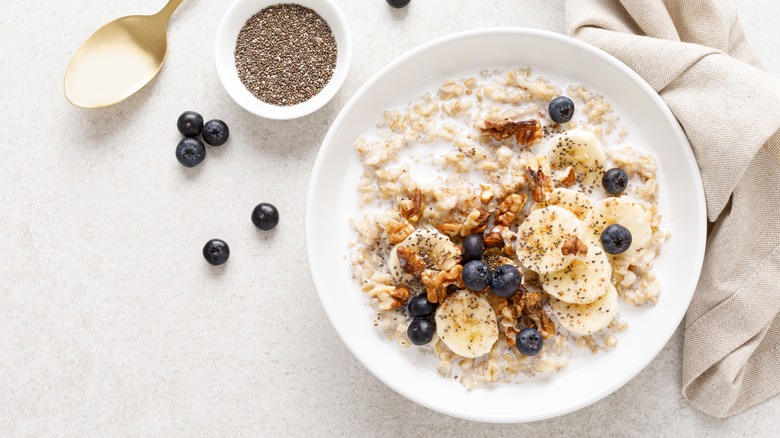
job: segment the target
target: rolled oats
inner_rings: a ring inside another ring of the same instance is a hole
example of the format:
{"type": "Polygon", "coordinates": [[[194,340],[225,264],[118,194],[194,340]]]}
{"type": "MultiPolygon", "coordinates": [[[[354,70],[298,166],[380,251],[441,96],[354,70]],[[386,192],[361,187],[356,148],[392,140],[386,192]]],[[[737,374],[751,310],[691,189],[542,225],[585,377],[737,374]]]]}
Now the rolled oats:
{"type": "MultiPolygon", "coordinates": [[[[357,237],[349,252],[353,275],[378,309],[374,323],[380,331],[404,347],[412,345],[406,333],[409,319],[402,307],[412,295],[425,294],[429,301],[442,302],[448,298],[448,289],[464,289],[460,264],[446,271],[427,269],[423,256],[401,244],[418,227],[426,226],[437,229],[458,245],[468,234],[481,233],[486,250],[483,259],[491,269],[503,264],[515,264],[524,273],[522,291],[509,300],[484,292],[496,315],[499,337],[488,353],[476,358],[464,358],[454,353],[436,334],[427,348],[438,359],[438,371],[445,376],[456,376],[466,388],[559,370],[567,366],[573,346],[593,352],[619,347],[618,335],[628,329],[628,322],[617,314],[605,329],[582,337],[555,325],[538,274],[523,267],[514,253],[518,226],[531,211],[545,206],[556,186],[594,197],[600,186],[587,186],[573,165],[556,166],[553,173],[545,149],[557,133],[578,128],[588,129],[609,146],[604,151],[611,164],[626,171],[631,181],[624,195],[636,200],[651,217],[652,236],[647,245],[633,257],[612,257],[612,282],[623,301],[636,305],[654,304],[659,298],[661,283],[653,271],[653,261],[670,235],[663,230],[657,209],[658,195],[657,164],[653,157],[625,143],[630,138],[608,100],[578,83],[561,87],[525,68],[502,71],[486,70],[478,74],[450,80],[406,106],[383,111],[375,133],[356,139],[355,147],[364,169],[357,186],[360,205],[368,208],[351,222],[357,237]],[[565,92],[574,101],[579,113],[572,121],[559,125],[552,123],[545,113],[549,100],[565,92]],[[545,339],[543,351],[532,357],[521,355],[515,346],[517,334],[525,327],[536,327],[545,339]],[[428,162],[420,153],[412,161],[432,166],[439,176],[432,182],[421,181],[404,150],[424,151],[437,145],[448,146],[441,152],[431,152],[428,162]],[[387,271],[388,252],[397,245],[397,256],[406,274],[415,274],[416,282],[398,285],[387,271]]],[[[580,257],[587,253],[588,245],[573,234],[560,251],[580,257]]]]}

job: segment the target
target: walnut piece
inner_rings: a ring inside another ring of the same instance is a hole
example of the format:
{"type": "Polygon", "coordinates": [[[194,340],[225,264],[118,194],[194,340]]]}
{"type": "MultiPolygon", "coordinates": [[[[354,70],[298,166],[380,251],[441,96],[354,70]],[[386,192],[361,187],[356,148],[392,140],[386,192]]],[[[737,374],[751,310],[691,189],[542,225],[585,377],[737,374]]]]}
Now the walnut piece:
{"type": "Polygon", "coordinates": [[[480,208],[476,208],[470,212],[463,224],[460,231],[461,236],[465,236],[476,233],[481,233],[485,231],[489,217],[489,214],[487,210],[480,208]]]}
{"type": "Polygon", "coordinates": [[[553,187],[553,182],[550,176],[550,170],[548,161],[545,156],[539,156],[534,159],[534,163],[526,167],[526,176],[530,183],[532,188],[533,199],[537,202],[546,202],[549,200],[553,187]]]}
{"type": "Polygon", "coordinates": [[[440,225],[436,227],[439,231],[451,237],[459,234],[461,229],[461,225],[449,223],[445,223],[440,225]]]}
{"type": "Polygon", "coordinates": [[[500,232],[496,231],[494,226],[491,232],[485,235],[483,239],[484,247],[487,248],[499,248],[504,246],[504,242],[500,232]]]}
{"type": "Polygon", "coordinates": [[[402,304],[406,302],[410,297],[410,293],[409,289],[403,286],[397,286],[393,292],[390,292],[390,295],[397,300],[399,300],[402,304]]]}
{"type": "Polygon", "coordinates": [[[390,310],[399,308],[404,304],[408,297],[402,299],[404,292],[399,290],[393,285],[381,283],[375,283],[372,281],[363,285],[362,290],[378,301],[378,307],[383,310],[390,310]]]}
{"type": "Polygon", "coordinates": [[[521,294],[517,294],[513,297],[513,301],[516,307],[516,313],[523,316],[525,321],[529,326],[533,323],[544,339],[548,339],[554,335],[556,328],[554,323],[550,318],[545,309],[549,304],[539,292],[528,292],[526,291],[521,294]]]}
{"type": "Polygon", "coordinates": [[[574,254],[580,256],[586,256],[588,252],[588,248],[587,244],[582,241],[575,235],[570,235],[566,240],[561,248],[562,255],[569,255],[574,254]]]}
{"type": "Polygon", "coordinates": [[[557,172],[556,171],[555,180],[559,182],[566,187],[570,187],[575,184],[576,180],[576,174],[573,166],[568,166],[567,168],[561,171],[557,172]]]}
{"type": "Polygon", "coordinates": [[[388,235],[388,239],[387,239],[390,244],[396,244],[401,242],[406,239],[409,235],[413,233],[414,227],[406,221],[400,222],[390,219],[386,226],[386,231],[388,235]]]}
{"type": "Polygon", "coordinates": [[[423,208],[423,194],[419,188],[415,188],[410,195],[408,199],[402,200],[399,204],[400,215],[411,222],[417,222],[420,218],[423,208]]]}
{"type": "Polygon", "coordinates": [[[542,128],[539,121],[534,119],[514,122],[505,119],[503,120],[484,120],[485,127],[481,128],[482,132],[488,135],[497,141],[501,141],[509,138],[514,137],[519,145],[528,146],[542,139],[542,128]]]}
{"type": "Polygon", "coordinates": [[[399,258],[402,269],[406,274],[416,275],[422,272],[426,267],[424,260],[412,249],[400,244],[396,251],[399,258]]]}
{"type": "Polygon", "coordinates": [[[447,295],[447,286],[454,285],[462,289],[466,287],[462,279],[462,265],[457,265],[449,271],[439,271],[427,269],[423,270],[421,276],[422,282],[426,289],[428,302],[436,303],[443,302],[447,295]]]}
{"type": "Polygon", "coordinates": [[[498,212],[495,223],[503,226],[510,227],[516,218],[518,213],[523,207],[527,199],[527,194],[514,194],[514,193],[507,196],[498,206],[498,212]]]}

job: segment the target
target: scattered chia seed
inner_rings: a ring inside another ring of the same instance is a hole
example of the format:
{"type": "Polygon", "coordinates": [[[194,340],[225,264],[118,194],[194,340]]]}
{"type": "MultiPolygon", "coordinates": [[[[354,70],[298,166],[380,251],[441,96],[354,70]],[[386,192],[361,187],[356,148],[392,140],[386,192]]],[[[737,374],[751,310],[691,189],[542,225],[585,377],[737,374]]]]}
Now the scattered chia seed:
{"type": "Polygon", "coordinates": [[[321,91],[332,78],[336,65],[337,49],[335,38],[327,22],[313,10],[296,4],[280,4],[265,8],[249,19],[239,33],[235,51],[235,63],[240,80],[249,91],[260,100],[273,105],[290,106],[306,101],[321,91]]]}

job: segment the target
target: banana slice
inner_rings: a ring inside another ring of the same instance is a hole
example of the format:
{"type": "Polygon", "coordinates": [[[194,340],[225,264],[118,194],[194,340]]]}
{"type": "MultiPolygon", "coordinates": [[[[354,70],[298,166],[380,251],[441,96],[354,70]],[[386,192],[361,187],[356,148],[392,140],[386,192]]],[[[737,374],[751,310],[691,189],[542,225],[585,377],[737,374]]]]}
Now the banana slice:
{"type": "Polygon", "coordinates": [[[585,236],[587,240],[596,244],[601,248],[600,237],[603,230],[611,224],[617,223],[625,227],[632,233],[632,243],[628,250],[617,256],[631,258],[648,243],[652,235],[651,220],[650,214],[644,210],[640,204],[625,197],[605,199],[596,204],[586,217],[585,221],[586,227],[585,236]]]}
{"type": "Polygon", "coordinates": [[[446,299],[437,309],[435,316],[438,337],[455,353],[465,358],[475,358],[489,352],[498,338],[498,328],[495,314],[493,309],[485,298],[473,292],[466,290],[460,290],[446,299]]]}
{"type": "Polygon", "coordinates": [[[516,253],[522,265],[538,273],[546,273],[560,270],[566,267],[576,258],[575,254],[563,255],[562,247],[567,239],[572,235],[578,235],[584,228],[581,221],[571,212],[559,206],[549,206],[538,210],[532,211],[518,229],[518,237],[516,245],[516,253]]]}
{"type": "Polygon", "coordinates": [[[410,281],[415,277],[405,272],[398,256],[397,249],[402,245],[412,250],[420,256],[426,264],[425,268],[447,271],[451,270],[459,261],[461,254],[460,247],[452,242],[449,237],[434,229],[428,228],[418,228],[404,240],[392,248],[387,260],[387,268],[396,281],[405,283],[410,281]]]}
{"type": "Polygon", "coordinates": [[[548,201],[534,204],[533,210],[540,209],[549,206],[559,206],[574,213],[580,220],[585,219],[586,215],[593,207],[592,202],[588,196],[581,192],[565,188],[556,188],[551,193],[548,201]]]}
{"type": "Polygon", "coordinates": [[[584,335],[588,335],[596,332],[608,326],[619,310],[617,290],[610,283],[607,291],[604,296],[589,304],[574,304],[554,299],[551,299],[552,312],[557,318],[561,326],[567,328],[570,332],[584,335]]]}
{"type": "Polygon", "coordinates": [[[584,182],[591,185],[600,185],[607,160],[602,143],[594,133],[580,128],[576,128],[558,135],[555,141],[555,145],[551,153],[551,167],[561,169],[571,165],[580,179],[584,182]]]}
{"type": "Polygon", "coordinates": [[[540,275],[540,280],[544,291],[556,298],[567,303],[584,304],[591,303],[606,294],[608,289],[611,285],[610,281],[612,272],[612,268],[604,250],[599,246],[589,243],[587,255],[571,262],[569,266],[561,270],[540,275]]]}

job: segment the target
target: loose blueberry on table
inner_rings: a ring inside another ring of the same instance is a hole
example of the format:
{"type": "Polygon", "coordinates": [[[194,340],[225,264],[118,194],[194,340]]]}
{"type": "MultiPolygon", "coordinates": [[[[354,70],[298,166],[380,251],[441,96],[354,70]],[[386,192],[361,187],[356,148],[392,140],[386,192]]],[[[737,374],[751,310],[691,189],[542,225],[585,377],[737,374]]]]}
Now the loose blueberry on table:
{"type": "Polygon", "coordinates": [[[477,260],[481,259],[484,251],[484,245],[483,236],[480,234],[470,234],[463,239],[462,248],[461,263],[465,264],[473,260],[477,260]]]}
{"type": "Polygon", "coordinates": [[[602,185],[607,193],[614,195],[620,194],[627,188],[628,182],[628,176],[625,171],[619,168],[614,168],[605,172],[602,178],[602,185]]]}
{"type": "Polygon", "coordinates": [[[612,254],[620,254],[626,251],[631,246],[632,240],[631,232],[624,226],[617,224],[612,224],[605,228],[602,232],[600,239],[602,246],[607,253],[612,254]]]}
{"type": "Polygon", "coordinates": [[[414,345],[418,345],[418,346],[427,344],[432,340],[435,329],[435,323],[429,319],[425,318],[414,318],[407,329],[407,335],[414,345]]]}
{"type": "Polygon", "coordinates": [[[473,291],[482,291],[491,285],[491,275],[489,267],[485,263],[480,260],[473,260],[465,264],[462,271],[462,279],[467,288],[473,291]]]}
{"type": "Polygon", "coordinates": [[[522,275],[515,266],[508,264],[504,264],[495,269],[492,275],[490,286],[494,294],[504,298],[509,298],[520,288],[522,281],[522,275]]]}
{"type": "Polygon", "coordinates": [[[430,317],[436,310],[439,304],[430,302],[425,294],[419,294],[410,299],[407,304],[407,310],[410,316],[415,317],[430,317]]]}
{"type": "Polygon", "coordinates": [[[535,328],[527,327],[519,332],[516,338],[516,347],[521,354],[528,356],[534,356],[540,352],[543,346],[543,340],[539,332],[535,328]]]}
{"type": "Polygon", "coordinates": [[[560,96],[553,99],[548,106],[548,112],[551,118],[554,122],[559,124],[569,122],[573,116],[575,107],[573,101],[569,98],[565,96],[560,96]]]}
{"type": "Polygon", "coordinates": [[[258,228],[265,231],[273,229],[279,223],[279,212],[274,205],[267,203],[260,203],[252,211],[251,219],[254,225],[258,228]]]}
{"type": "Polygon", "coordinates": [[[208,263],[214,266],[218,266],[223,264],[228,260],[230,253],[230,249],[227,243],[220,239],[212,239],[207,242],[203,249],[203,255],[208,263]]]}
{"type": "Polygon", "coordinates": [[[204,141],[211,146],[220,146],[226,143],[229,137],[229,129],[226,123],[221,120],[216,119],[210,120],[204,124],[201,134],[204,141]]]}
{"type": "Polygon", "coordinates": [[[177,128],[181,134],[187,137],[194,137],[201,134],[204,124],[203,118],[199,113],[192,111],[186,111],[179,116],[177,123],[177,128]]]}
{"type": "Polygon", "coordinates": [[[412,1],[410,0],[387,0],[387,2],[391,7],[396,8],[402,8],[407,6],[412,1]]]}
{"type": "Polygon", "coordinates": [[[191,168],[196,166],[204,160],[206,152],[205,147],[201,141],[191,137],[184,137],[177,146],[175,154],[177,159],[183,166],[191,168]]]}

